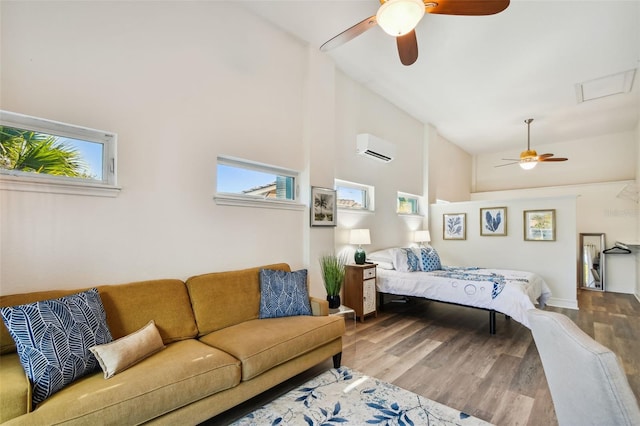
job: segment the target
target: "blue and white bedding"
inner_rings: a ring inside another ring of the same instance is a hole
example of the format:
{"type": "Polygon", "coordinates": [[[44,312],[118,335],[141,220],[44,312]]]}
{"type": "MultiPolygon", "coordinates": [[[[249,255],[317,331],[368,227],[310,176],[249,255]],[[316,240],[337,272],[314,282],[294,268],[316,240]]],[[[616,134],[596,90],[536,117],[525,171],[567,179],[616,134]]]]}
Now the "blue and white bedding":
{"type": "Polygon", "coordinates": [[[443,267],[446,269],[428,272],[417,271],[413,272],[400,272],[396,270],[377,269],[377,291],[390,294],[419,297],[498,311],[511,317],[529,328],[526,311],[534,308],[537,303],[543,308],[551,294],[548,286],[544,280],[537,274],[530,272],[511,270],[474,268],[457,268],[443,267]]]}

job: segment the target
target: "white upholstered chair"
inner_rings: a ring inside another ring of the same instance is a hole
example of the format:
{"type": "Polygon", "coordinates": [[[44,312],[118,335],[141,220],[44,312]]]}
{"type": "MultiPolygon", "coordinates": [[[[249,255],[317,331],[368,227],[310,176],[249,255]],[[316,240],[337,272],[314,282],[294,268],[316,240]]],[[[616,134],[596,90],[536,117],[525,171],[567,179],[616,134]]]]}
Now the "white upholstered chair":
{"type": "Polygon", "coordinates": [[[527,313],[536,346],[540,355],[558,420],[560,426],[579,425],[640,425],[640,410],[635,396],[629,385],[623,369],[614,353],[590,337],[566,316],[558,313],[533,309],[527,313]]]}

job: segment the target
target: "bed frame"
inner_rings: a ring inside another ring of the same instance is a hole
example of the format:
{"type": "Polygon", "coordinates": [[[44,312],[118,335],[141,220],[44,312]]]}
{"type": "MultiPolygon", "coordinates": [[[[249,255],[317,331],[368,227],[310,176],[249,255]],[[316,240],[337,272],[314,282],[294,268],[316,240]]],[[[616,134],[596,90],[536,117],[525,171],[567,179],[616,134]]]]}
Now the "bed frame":
{"type": "MultiPolygon", "coordinates": [[[[492,336],[496,334],[496,311],[492,309],[488,309],[484,308],[461,304],[453,302],[442,301],[428,298],[417,297],[418,298],[435,302],[442,303],[470,308],[474,309],[483,310],[489,312],[489,331],[492,336]]],[[[378,298],[378,304],[381,311],[383,310],[384,300],[384,296],[387,294],[394,296],[407,298],[408,296],[398,295],[397,294],[378,292],[377,290],[378,298]]],[[[510,320],[510,316],[504,314],[506,320],[510,320]]],[[[410,296],[411,297],[415,297],[417,296],[410,296]]]]}

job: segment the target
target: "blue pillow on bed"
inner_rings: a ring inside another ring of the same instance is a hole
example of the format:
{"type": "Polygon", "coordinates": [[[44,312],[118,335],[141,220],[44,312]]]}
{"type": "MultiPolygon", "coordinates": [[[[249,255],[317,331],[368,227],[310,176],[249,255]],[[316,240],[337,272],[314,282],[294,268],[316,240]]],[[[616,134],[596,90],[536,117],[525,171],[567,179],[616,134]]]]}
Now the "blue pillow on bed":
{"type": "Polygon", "coordinates": [[[420,248],[421,270],[427,272],[437,270],[441,270],[442,268],[441,262],[438,254],[434,248],[429,246],[420,248]]]}
{"type": "Polygon", "coordinates": [[[393,265],[396,270],[400,272],[413,272],[421,270],[420,261],[419,255],[411,248],[396,248],[393,253],[393,265]]]}

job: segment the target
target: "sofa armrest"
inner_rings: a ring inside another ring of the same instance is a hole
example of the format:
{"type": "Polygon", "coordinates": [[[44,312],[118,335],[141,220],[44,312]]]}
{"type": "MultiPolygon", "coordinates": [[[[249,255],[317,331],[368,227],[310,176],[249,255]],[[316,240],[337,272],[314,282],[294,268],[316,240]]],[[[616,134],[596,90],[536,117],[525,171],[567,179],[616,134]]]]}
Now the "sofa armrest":
{"type": "Polygon", "coordinates": [[[329,312],[328,302],[325,300],[311,296],[310,298],[310,302],[313,316],[327,316],[329,312]]]}

